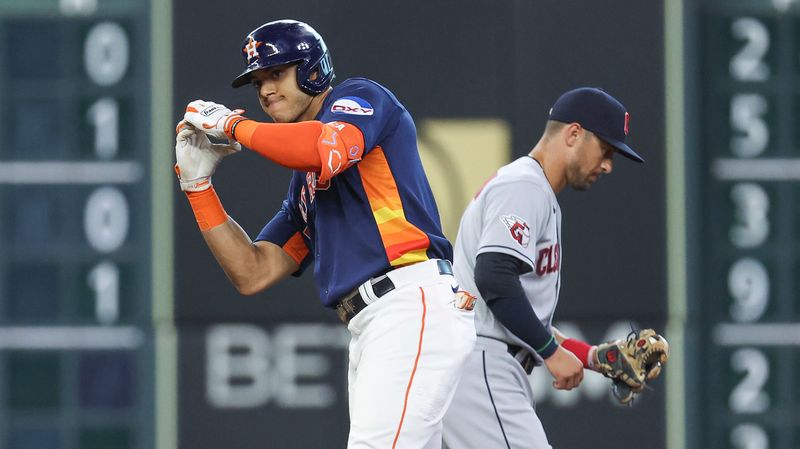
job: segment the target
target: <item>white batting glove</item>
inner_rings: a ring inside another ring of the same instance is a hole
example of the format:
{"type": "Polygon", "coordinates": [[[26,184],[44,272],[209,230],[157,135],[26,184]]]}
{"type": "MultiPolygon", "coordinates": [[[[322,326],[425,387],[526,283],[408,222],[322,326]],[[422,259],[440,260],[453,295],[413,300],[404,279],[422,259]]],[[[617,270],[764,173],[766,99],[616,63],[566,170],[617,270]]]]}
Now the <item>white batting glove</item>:
{"type": "Polygon", "coordinates": [[[233,140],[228,140],[228,144],[212,144],[206,135],[181,121],[178,126],[175,151],[176,155],[176,161],[175,170],[179,180],[182,191],[196,192],[208,189],[211,185],[211,178],[220,160],[227,155],[241,151],[241,145],[233,140]]]}
{"type": "Polygon", "coordinates": [[[214,138],[220,140],[225,140],[230,135],[226,133],[230,131],[229,127],[235,120],[242,118],[243,109],[231,110],[223,105],[212,102],[201,100],[195,100],[188,104],[185,112],[184,121],[214,138]]]}

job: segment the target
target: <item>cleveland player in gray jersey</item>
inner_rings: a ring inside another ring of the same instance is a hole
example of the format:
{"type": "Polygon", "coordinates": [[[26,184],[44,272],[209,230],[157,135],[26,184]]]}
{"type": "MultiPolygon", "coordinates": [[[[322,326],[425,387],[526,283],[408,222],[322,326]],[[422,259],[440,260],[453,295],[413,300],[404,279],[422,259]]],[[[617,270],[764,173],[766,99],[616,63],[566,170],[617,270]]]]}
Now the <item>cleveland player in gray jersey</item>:
{"type": "Polygon", "coordinates": [[[610,174],[615,151],[637,162],[645,161],[625,143],[630,116],[622,104],[604,91],[594,88],[581,88],[565,92],[553,105],[542,137],[529,154],[499,169],[468,206],[461,221],[454,251],[454,272],[463,289],[477,294],[475,323],[478,337],[476,346],[467,363],[453,401],[444,419],[444,443],[451,449],[540,449],[551,448],[534,407],[534,400],[527,377],[535,366],[544,365],[553,377],[553,388],[568,390],[577,387],[583,379],[583,370],[593,368],[595,346],[564,336],[551,326],[561,287],[561,211],[555,195],[568,186],[576,190],[586,190],[603,174],[610,174]]]}

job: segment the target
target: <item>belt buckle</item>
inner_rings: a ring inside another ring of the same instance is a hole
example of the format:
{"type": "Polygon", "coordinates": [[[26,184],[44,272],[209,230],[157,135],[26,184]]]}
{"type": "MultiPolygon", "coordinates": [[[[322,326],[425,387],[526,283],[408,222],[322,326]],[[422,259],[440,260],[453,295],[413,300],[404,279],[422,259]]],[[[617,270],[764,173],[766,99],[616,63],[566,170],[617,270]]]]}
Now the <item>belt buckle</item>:
{"type": "Polygon", "coordinates": [[[535,366],[535,359],[533,355],[523,348],[517,345],[507,344],[509,353],[522,367],[526,374],[530,374],[535,366]]]}
{"type": "Polygon", "coordinates": [[[527,374],[531,374],[532,371],[535,366],[535,360],[533,356],[529,354],[526,354],[522,361],[520,362],[524,370],[527,374]]]}
{"type": "Polygon", "coordinates": [[[352,302],[353,297],[358,293],[357,289],[356,291],[342,299],[337,306],[336,309],[337,314],[343,323],[348,324],[349,320],[349,315],[352,316],[354,309],[352,302]]]}

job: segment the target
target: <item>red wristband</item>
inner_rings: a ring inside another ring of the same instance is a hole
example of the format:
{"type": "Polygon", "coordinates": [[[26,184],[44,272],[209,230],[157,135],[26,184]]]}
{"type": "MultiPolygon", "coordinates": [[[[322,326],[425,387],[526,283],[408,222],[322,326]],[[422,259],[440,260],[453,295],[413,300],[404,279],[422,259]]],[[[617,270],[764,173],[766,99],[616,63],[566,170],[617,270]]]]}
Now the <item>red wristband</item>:
{"type": "Polygon", "coordinates": [[[214,227],[226,222],[228,217],[212,185],[211,187],[205,190],[197,192],[186,192],[187,197],[193,210],[196,219],[199,226],[202,231],[207,231],[214,227]]]}
{"type": "Polygon", "coordinates": [[[560,345],[577,356],[579,360],[583,363],[584,368],[589,368],[588,354],[592,346],[582,341],[570,338],[565,340],[560,345]]]}

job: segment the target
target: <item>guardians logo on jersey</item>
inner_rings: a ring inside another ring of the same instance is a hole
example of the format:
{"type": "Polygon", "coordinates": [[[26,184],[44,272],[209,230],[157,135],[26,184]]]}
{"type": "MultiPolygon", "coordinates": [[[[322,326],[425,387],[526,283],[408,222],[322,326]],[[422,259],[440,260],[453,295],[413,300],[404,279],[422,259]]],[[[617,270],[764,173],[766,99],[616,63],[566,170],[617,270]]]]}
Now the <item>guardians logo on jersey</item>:
{"type": "Polygon", "coordinates": [[[518,244],[524,248],[528,247],[530,240],[530,228],[525,220],[513,214],[501,216],[501,220],[506,227],[508,228],[512,238],[517,241],[518,244]]]}

